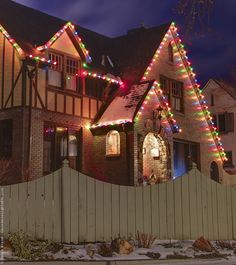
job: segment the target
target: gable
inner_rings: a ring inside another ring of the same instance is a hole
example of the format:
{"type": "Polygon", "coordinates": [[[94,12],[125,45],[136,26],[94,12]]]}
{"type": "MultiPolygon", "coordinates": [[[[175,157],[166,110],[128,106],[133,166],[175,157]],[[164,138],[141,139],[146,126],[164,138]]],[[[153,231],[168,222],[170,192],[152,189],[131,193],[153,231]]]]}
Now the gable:
{"type": "Polygon", "coordinates": [[[56,50],[73,56],[74,57],[79,57],[80,59],[80,56],[77,50],[71,40],[66,31],[51,45],[51,48],[56,50]]]}
{"type": "Polygon", "coordinates": [[[177,134],[176,137],[183,140],[202,143],[205,150],[200,152],[205,152],[208,160],[214,159],[219,162],[225,160],[225,154],[221,143],[213,123],[212,124],[210,113],[196,79],[192,68],[180,39],[176,28],[173,23],[172,25],[164,37],[151,62],[147,68],[142,80],[148,80],[157,79],[160,83],[160,75],[164,75],[172,79],[183,82],[184,86],[183,97],[184,95],[184,113],[174,112],[178,124],[183,130],[182,134],[177,134]],[[172,46],[174,54],[174,61],[173,63],[168,60],[168,48],[170,42],[172,46]]]}

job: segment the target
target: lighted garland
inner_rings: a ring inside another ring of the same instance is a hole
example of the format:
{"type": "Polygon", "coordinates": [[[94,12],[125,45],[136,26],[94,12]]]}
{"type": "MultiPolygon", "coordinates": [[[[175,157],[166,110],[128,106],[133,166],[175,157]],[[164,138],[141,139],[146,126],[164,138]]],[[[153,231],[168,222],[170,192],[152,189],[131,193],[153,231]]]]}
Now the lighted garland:
{"type": "Polygon", "coordinates": [[[121,85],[123,85],[123,82],[118,79],[110,77],[109,76],[105,74],[101,74],[96,72],[85,70],[82,71],[82,76],[86,77],[87,76],[100,79],[105,80],[105,81],[121,85]]]}
{"type": "Polygon", "coordinates": [[[171,127],[173,133],[177,133],[182,131],[178,126],[175,119],[173,117],[173,113],[172,113],[168,103],[163,95],[163,91],[161,90],[160,86],[157,81],[154,81],[154,82],[145,99],[142,105],[135,118],[135,121],[138,121],[142,113],[145,108],[145,105],[147,105],[149,100],[150,100],[152,95],[157,94],[159,100],[166,118],[171,127]]]}
{"type": "Polygon", "coordinates": [[[81,39],[78,35],[78,33],[75,29],[75,27],[71,22],[67,22],[50,40],[44,45],[37,47],[37,50],[40,51],[48,49],[66,30],[66,29],[70,28],[74,36],[78,42],[82,51],[85,56],[86,60],[86,62],[90,63],[92,60],[87,49],[86,49],[84,44],[83,43],[81,39]]]}
{"type": "Polygon", "coordinates": [[[174,23],[172,23],[171,27],[171,31],[173,35],[175,44],[176,44],[178,50],[182,60],[187,72],[189,78],[192,84],[194,90],[196,94],[202,110],[209,127],[211,133],[219,153],[222,160],[225,161],[227,160],[226,153],[225,155],[224,149],[222,146],[222,144],[218,135],[217,129],[214,125],[213,121],[205,101],[204,99],[204,95],[202,93],[202,89],[201,91],[200,86],[197,82],[196,77],[195,79],[196,74],[193,71],[193,67],[192,69],[191,64],[188,60],[188,58],[186,55],[186,51],[184,50],[184,46],[181,42],[181,40],[178,36],[180,35],[177,32],[177,28],[176,28],[174,23]]]}
{"type": "Polygon", "coordinates": [[[18,52],[20,53],[18,54],[23,54],[23,50],[21,48],[17,43],[4,28],[1,24],[0,27],[0,32],[4,33],[3,34],[8,40],[17,51],[18,52]]]}

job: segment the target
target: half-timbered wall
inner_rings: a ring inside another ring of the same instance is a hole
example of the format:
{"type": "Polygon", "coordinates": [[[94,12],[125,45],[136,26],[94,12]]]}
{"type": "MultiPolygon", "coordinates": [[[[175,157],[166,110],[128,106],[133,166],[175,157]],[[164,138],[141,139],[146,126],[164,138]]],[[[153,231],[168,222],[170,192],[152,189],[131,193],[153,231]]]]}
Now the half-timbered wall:
{"type": "Polygon", "coordinates": [[[5,109],[7,108],[20,106],[22,103],[22,91],[21,74],[21,70],[22,64],[18,53],[9,41],[4,37],[2,33],[0,33],[0,109],[5,109]]]}

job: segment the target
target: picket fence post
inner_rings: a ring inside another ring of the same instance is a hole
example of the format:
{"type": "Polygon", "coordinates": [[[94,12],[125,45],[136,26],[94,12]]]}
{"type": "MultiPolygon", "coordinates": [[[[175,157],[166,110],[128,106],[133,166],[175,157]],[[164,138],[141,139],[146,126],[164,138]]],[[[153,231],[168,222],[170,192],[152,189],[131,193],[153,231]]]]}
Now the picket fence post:
{"type": "Polygon", "coordinates": [[[69,243],[70,241],[70,174],[69,161],[65,159],[63,162],[61,172],[61,242],[65,242],[69,243]]]}

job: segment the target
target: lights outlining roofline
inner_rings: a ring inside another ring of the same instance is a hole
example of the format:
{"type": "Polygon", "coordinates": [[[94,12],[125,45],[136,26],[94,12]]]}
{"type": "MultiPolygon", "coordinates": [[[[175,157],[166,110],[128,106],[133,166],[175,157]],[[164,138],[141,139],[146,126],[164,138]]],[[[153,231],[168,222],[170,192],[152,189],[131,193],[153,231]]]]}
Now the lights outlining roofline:
{"type": "Polygon", "coordinates": [[[186,52],[184,49],[184,45],[180,42],[182,42],[177,32],[177,28],[175,27],[175,23],[171,23],[171,33],[174,39],[174,41],[178,50],[190,81],[195,92],[203,113],[205,117],[205,119],[209,127],[212,136],[222,161],[226,161],[227,159],[225,152],[219,137],[218,138],[219,133],[217,132],[217,128],[215,127],[209,110],[203,95],[199,85],[196,78],[196,74],[194,73],[190,63],[186,54],[186,52]]]}
{"type": "Polygon", "coordinates": [[[18,44],[8,33],[1,24],[0,26],[0,32],[4,33],[3,34],[8,40],[17,51],[20,55],[23,55],[24,53],[20,46],[18,44]]]}
{"type": "Polygon", "coordinates": [[[75,29],[75,26],[70,22],[68,22],[55,34],[54,35],[47,43],[41,46],[37,47],[37,50],[40,51],[47,50],[67,29],[70,29],[72,32],[74,36],[78,42],[81,49],[86,59],[87,64],[88,63],[92,62],[92,58],[90,57],[89,52],[86,48],[82,40],[78,35],[78,33],[75,29]]]}

